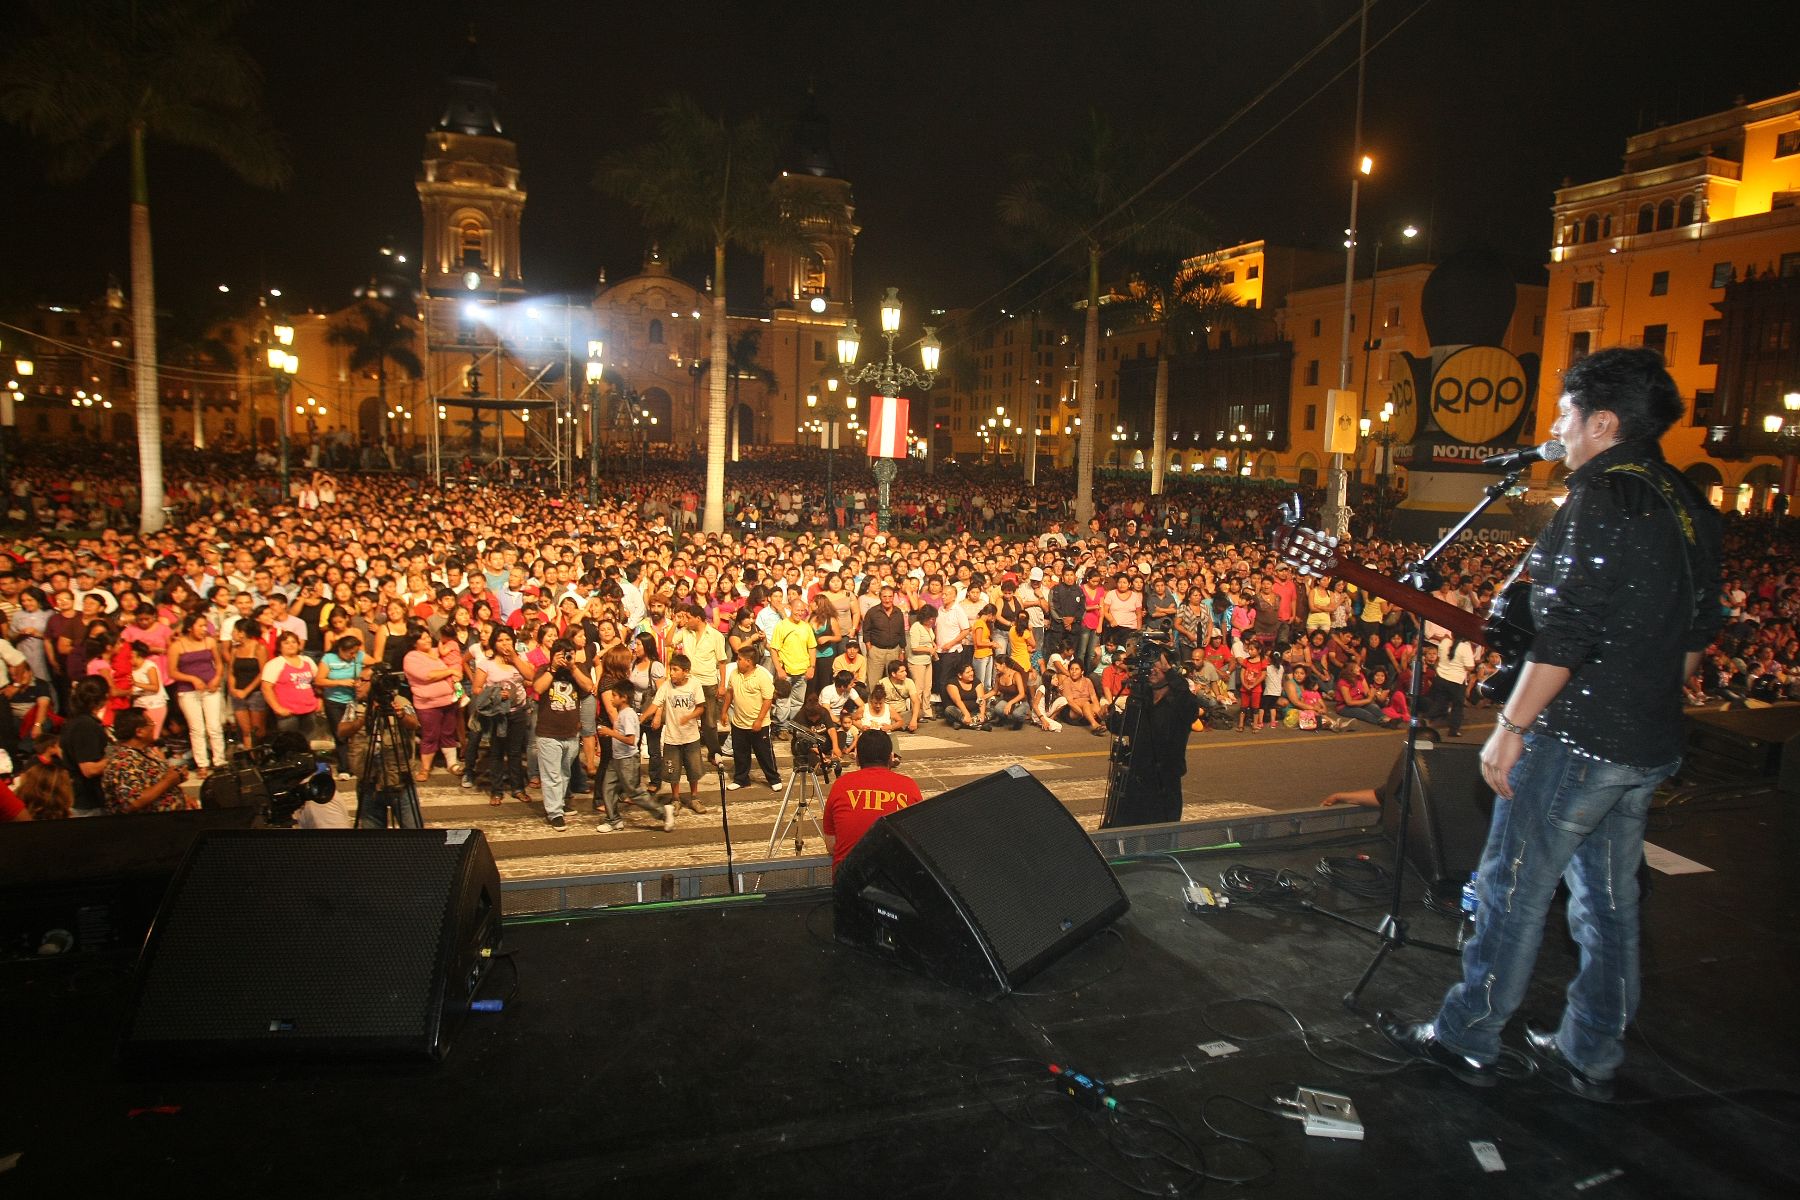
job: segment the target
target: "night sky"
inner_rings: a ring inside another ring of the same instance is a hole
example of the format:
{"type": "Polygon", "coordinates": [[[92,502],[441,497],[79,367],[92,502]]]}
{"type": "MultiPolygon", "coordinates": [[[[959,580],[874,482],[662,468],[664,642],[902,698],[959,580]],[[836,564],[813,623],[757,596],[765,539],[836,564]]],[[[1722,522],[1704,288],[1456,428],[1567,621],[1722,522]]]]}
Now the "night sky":
{"type": "MultiPolygon", "coordinates": [[[[195,154],[152,145],[150,167],[160,307],[194,323],[262,286],[278,286],[295,306],[339,307],[368,272],[384,233],[417,250],[420,212],[413,186],[425,130],[436,122],[471,18],[530,192],[523,225],[525,283],[532,291],[589,294],[601,266],[617,281],[640,265],[646,238],[632,214],[589,186],[596,161],[647,136],[646,105],[673,89],[690,92],[715,111],[798,113],[810,84],[833,124],[834,150],[858,200],[857,307],[871,310],[886,285],[913,302],[951,308],[981,302],[1031,264],[999,236],[994,204],[1026,159],[1047,155],[1096,108],[1143,139],[1155,169],[1209,137],[1357,8],[1356,0],[1162,0],[1150,3],[674,4],[315,0],[252,7],[240,35],[267,73],[267,109],[290,143],[295,177],[284,193],[258,192],[195,154]]],[[[1602,4],[1573,0],[1384,0],[1373,7],[1364,141],[1381,165],[1364,192],[1364,242],[1382,222],[1426,224],[1436,256],[1477,241],[1503,253],[1527,279],[1547,257],[1550,194],[1561,181],[1615,174],[1627,134],[1800,86],[1785,4],[1749,3],[1727,31],[1705,27],[1708,10],[1669,3],[1602,4]]],[[[1155,198],[1190,194],[1224,243],[1253,239],[1332,246],[1346,221],[1354,74],[1355,26],[1156,189],[1155,198]]],[[[46,184],[41,151],[11,128],[2,129],[0,310],[41,301],[79,303],[128,273],[125,160],[117,151],[77,186],[46,184]]],[[[735,307],[758,299],[760,271],[748,256],[731,270],[735,307]]],[[[0,7],[0,41],[19,31],[18,5],[0,7]]],[[[1052,281],[1036,275],[1015,302],[1052,281]]]]}

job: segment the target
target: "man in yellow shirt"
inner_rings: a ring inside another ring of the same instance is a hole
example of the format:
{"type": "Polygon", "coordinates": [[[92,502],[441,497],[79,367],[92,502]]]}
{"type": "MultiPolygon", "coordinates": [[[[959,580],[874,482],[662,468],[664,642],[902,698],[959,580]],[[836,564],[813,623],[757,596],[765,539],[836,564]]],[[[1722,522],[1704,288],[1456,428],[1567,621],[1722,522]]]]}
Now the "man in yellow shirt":
{"type": "Polygon", "coordinates": [[[737,652],[736,663],[725,682],[733,759],[733,779],[727,790],[737,790],[749,785],[752,753],[771,788],[781,788],[782,782],[774,755],[768,724],[775,693],[774,680],[769,671],[758,665],[755,647],[747,644],[737,652]]]}

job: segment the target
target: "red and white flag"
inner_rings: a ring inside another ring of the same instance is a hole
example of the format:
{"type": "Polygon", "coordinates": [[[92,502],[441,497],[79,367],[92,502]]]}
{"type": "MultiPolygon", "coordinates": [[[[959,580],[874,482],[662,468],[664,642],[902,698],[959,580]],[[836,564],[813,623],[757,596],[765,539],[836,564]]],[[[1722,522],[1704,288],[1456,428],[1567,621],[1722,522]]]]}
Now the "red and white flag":
{"type": "Polygon", "coordinates": [[[869,397],[867,450],[870,458],[906,458],[908,454],[908,418],[909,402],[907,398],[875,395],[869,397]]]}

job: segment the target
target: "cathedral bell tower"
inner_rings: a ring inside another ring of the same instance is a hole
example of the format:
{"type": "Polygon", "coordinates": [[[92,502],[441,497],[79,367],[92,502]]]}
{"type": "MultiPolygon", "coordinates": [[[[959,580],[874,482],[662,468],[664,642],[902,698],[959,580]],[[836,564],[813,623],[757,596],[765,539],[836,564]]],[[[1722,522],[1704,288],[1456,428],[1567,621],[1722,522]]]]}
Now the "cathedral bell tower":
{"type": "Polygon", "coordinates": [[[526,195],[520,184],[516,145],[504,136],[496,107],[497,86],[479,62],[475,40],[471,35],[463,58],[450,77],[450,98],[442,118],[426,133],[420,175],[416,184],[422,207],[423,227],[422,281],[427,296],[444,299],[454,294],[476,295],[491,300],[523,295],[519,231],[526,195]]]}
{"type": "Polygon", "coordinates": [[[830,148],[829,125],[814,96],[809,95],[807,108],[795,124],[793,144],[786,153],[780,178],[776,181],[776,192],[805,214],[802,220],[815,245],[811,252],[791,249],[772,249],[765,253],[764,300],[776,318],[842,324],[851,312],[852,253],[859,228],[855,223],[851,184],[841,178],[830,148]]]}

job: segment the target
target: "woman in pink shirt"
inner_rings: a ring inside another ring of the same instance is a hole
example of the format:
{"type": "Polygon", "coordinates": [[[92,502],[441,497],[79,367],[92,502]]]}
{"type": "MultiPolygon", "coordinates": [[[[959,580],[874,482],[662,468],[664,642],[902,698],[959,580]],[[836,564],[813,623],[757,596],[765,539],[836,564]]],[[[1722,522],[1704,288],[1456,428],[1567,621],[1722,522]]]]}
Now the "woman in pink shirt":
{"type": "Polygon", "coordinates": [[[409,636],[409,647],[401,663],[411,689],[411,699],[420,723],[419,741],[420,763],[416,773],[417,782],[429,781],[430,765],[440,750],[452,774],[459,774],[457,725],[456,681],[461,675],[460,664],[454,669],[443,661],[437,641],[425,625],[414,625],[409,636]]]}
{"type": "Polygon", "coordinates": [[[265,700],[276,717],[276,729],[302,731],[306,719],[319,709],[320,701],[314,688],[317,666],[301,653],[302,639],[290,630],[278,633],[277,655],[269,660],[262,672],[261,685],[265,700]]]}

